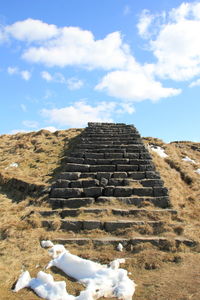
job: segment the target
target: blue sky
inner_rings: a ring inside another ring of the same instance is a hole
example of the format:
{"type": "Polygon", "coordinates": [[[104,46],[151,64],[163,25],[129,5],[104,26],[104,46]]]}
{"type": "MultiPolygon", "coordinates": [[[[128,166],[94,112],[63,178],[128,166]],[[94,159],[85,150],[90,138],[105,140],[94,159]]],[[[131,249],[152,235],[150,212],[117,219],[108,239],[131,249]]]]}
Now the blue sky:
{"type": "Polygon", "coordinates": [[[160,138],[167,142],[175,140],[185,140],[200,141],[200,124],[199,120],[200,102],[199,96],[200,82],[200,1],[190,1],[186,2],[174,0],[147,1],[117,0],[8,0],[0,2],[0,95],[1,106],[0,115],[1,121],[0,134],[11,133],[22,131],[33,131],[45,128],[52,130],[76,127],[85,127],[88,121],[109,122],[122,122],[135,125],[143,136],[151,136],[160,138]]]}

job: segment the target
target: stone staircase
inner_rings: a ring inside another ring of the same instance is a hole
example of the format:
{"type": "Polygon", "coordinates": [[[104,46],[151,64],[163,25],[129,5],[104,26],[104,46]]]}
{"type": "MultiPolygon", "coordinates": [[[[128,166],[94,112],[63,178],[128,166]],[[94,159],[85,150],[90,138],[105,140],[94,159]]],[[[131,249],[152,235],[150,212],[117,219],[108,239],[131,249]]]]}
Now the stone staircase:
{"type": "Polygon", "coordinates": [[[183,245],[191,247],[196,244],[191,240],[175,234],[176,229],[180,222],[177,211],[171,208],[168,191],[155,168],[150,154],[143,143],[139,134],[135,127],[131,125],[107,123],[88,123],[88,126],[79,137],[77,142],[70,154],[65,160],[64,172],[60,173],[58,178],[51,188],[49,200],[52,210],[40,211],[43,226],[50,230],[54,230],[55,219],[63,234],[62,238],[55,239],[54,241],[65,244],[77,244],[81,245],[91,243],[95,245],[110,244],[117,245],[120,241],[127,249],[131,249],[136,245],[143,243],[148,243],[167,251],[171,244],[178,249],[183,245]]]}

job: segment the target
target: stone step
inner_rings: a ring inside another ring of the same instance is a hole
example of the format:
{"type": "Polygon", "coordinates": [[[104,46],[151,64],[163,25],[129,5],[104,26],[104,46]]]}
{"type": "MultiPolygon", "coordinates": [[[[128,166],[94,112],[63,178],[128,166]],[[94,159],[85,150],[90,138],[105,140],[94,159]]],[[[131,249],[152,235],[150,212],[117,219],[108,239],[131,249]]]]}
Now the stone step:
{"type": "Polygon", "coordinates": [[[58,187],[52,188],[50,194],[50,198],[65,198],[63,199],[73,198],[92,197],[96,198],[100,196],[124,197],[137,196],[142,196],[157,197],[168,196],[168,191],[166,188],[162,187],[143,187],[139,188],[122,186],[107,186],[103,187],[95,186],[97,187],[91,186],[93,187],[79,188],[72,188],[68,187],[64,188],[58,187]]]}
{"type": "Polygon", "coordinates": [[[106,214],[110,211],[108,209],[98,208],[91,208],[85,209],[81,208],[83,209],[56,209],[52,210],[42,211],[39,212],[41,216],[46,217],[48,217],[56,215],[62,217],[60,218],[71,217],[76,217],[80,215],[81,214],[87,215],[87,214],[91,215],[90,214],[98,215],[97,216],[101,214],[106,214]]]}
{"type": "Polygon", "coordinates": [[[78,172],[62,172],[58,175],[58,179],[61,180],[65,180],[72,181],[79,180],[85,178],[89,178],[101,180],[103,178],[109,179],[114,178],[118,179],[127,178],[135,180],[152,179],[160,179],[160,177],[158,173],[153,171],[145,171],[143,172],[82,172],[84,173],[78,172]]]}
{"type": "Polygon", "coordinates": [[[95,199],[91,197],[85,197],[83,198],[70,198],[66,199],[62,198],[49,198],[48,202],[49,202],[53,209],[66,208],[76,208],[83,207],[94,204],[95,203],[95,199]]]}
{"type": "Polygon", "coordinates": [[[138,145],[133,145],[129,147],[125,146],[120,146],[106,147],[96,147],[96,148],[92,146],[93,147],[85,147],[83,148],[78,145],[76,147],[77,150],[73,152],[84,153],[121,153],[141,153],[146,152],[146,149],[144,145],[136,144],[138,145]]]}
{"type": "Polygon", "coordinates": [[[164,183],[164,181],[160,179],[147,179],[143,180],[140,180],[140,184],[144,187],[163,187],[164,183]]]}
{"type": "Polygon", "coordinates": [[[82,152],[75,151],[70,154],[72,158],[79,158],[84,159],[82,158],[95,159],[119,159],[123,158],[134,159],[152,159],[151,155],[146,151],[131,153],[123,151],[121,152],[115,152],[111,153],[107,152],[103,153],[93,152],[86,152],[80,151],[82,152]]]}
{"type": "Polygon", "coordinates": [[[100,215],[100,216],[104,215],[127,217],[135,218],[140,217],[152,219],[159,219],[160,217],[164,217],[168,216],[171,217],[176,217],[177,215],[177,211],[173,209],[156,209],[152,210],[146,209],[122,209],[94,208],[89,208],[83,209],[58,209],[42,211],[39,212],[41,216],[46,217],[48,217],[56,215],[62,217],[60,218],[71,217],[76,217],[83,214],[85,215],[83,217],[88,214],[90,215],[93,214],[97,216],[100,215]]]}
{"type": "Polygon", "coordinates": [[[95,179],[90,179],[80,180],[82,179],[76,180],[72,180],[58,179],[52,186],[52,188],[84,188],[91,187],[100,186],[100,184],[99,180],[95,179]]]}
{"type": "Polygon", "coordinates": [[[101,144],[112,145],[116,145],[127,144],[125,145],[134,144],[136,140],[137,142],[140,141],[141,144],[141,140],[140,139],[139,141],[139,137],[130,137],[128,138],[120,138],[122,139],[116,138],[109,139],[107,138],[101,138],[97,139],[89,138],[80,138],[80,143],[81,145],[90,144],[103,145],[101,144]]]}
{"type": "Polygon", "coordinates": [[[114,199],[120,203],[122,203],[126,205],[133,205],[137,207],[144,207],[148,205],[153,205],[157,207],[167,209],[165,208],[170,208],[170,201],[168,196],[154,197],[141,197],[137,196],[125,197],[120,197],[114,198],[111,196],[99,196],[95,201],[95,203],[100,204],[106,204],[104,205],[112,204],[114,199]]]}
{"type": "MultiPolygon", "coordinates": [[[[67,157],[65,160],[65,162],[70,163],[82,164],[99,165],[119,164],[130,164],[130,159],[126,158],[112,158],[108,159],[102,158],[83,158],[71,157],[67,157]]],[[[143,161],[145,160],[141,160],[141,164],[143,161]]]]}
{"type": "Polygon", "coordinates": [[[171,251],[172,248],[176,247],[177,251],[178,251],[180,247],[180,251],[182,245],[189,247],[195,247],[197,243],[195,241],[182,237],[178,237],[170,239],[168,238],[155,236],[147,237],[142,237],[140,236],[132,238],[131,239],[127,238],[111,236],[107,237],[106,235],[106,237],[92,238],[77,237],[75,238],[59,238],[51,240],[55,243],[66,245],[75,244],[80,246],[83,245],[87,245],[92,243],[94,247],[100,246],[113,245],[115,248],[120,243],[122,244],[126,251],[134,251],[134,246],[140,245],[142,244],[149,243],[157,247],[161,250],[166,251],[171,251]]]}
{"type": "MultiPolygon", "coordinates": [[[[84,230],[92,230],[97,229],[102,230],[108,232],[112,232],[116,231],[120,229],[124,229],[131,228],[136,231],[142,227],[147,226],[149,226],[158,231],[158,227],[162,226],[164,222],[160,221],[132,221],[126,220],[108,221],[102,222],[104,221],[94,220],[78,220],[70,219],[66,220],[61,218],[60,223],[60,229],[65,231],[69,231],[78,232],[84,230]]],[[[46,220],[42,220],[42,226],[50,230],[53,230],[53,220],[48,220],[44,219],[46,220]]]]}
{"type": "Polygon", "coordinates": [[[74,198],[67,198],[69,199],[61,198],[49,198],[49,202],[53,209],[66,208],[78,208],[82,207],[96,204],[99,205],[112,205],[111,208],[113,205],[113,201],[115,202],[122,203],[125,205],[133,205],[137,207],[144,207],[148,205],[153,205],[160,208],[169,208],[170,204],[169,197],[165,196],[159,197],[142,197],[138,196],[134,195],[136,196],[126,197],[120,197],[104,196],[100,196],[95,199],[94,197],[74,198]]]}
{"type": "Polygon", "coordinates": [[[81,164],[71,163],[67,163],[64,168],[66,172],[117,172],[133,172],[137,171],[141,172],[146,171],[154,171],[155,169],[155,167],[151,161],[150,160],[149,164],[144,164],[144,160],[138,165],[139,164],[132,165],[134,164],[120,164],[114,165],[116,164],[100,165],[81,164]]]}
{"type": "Polygon", "coordinates": [[[82,142],[76,145],[76,148],[87,149],[97,149],[106,148],[121,147],[125,147],[125,148],[137,145],[142,145],[141,140],[139,139],[133,139],[135,140],[130,140],[124,143],[122,142],[107,142],[97,143],[93,142],[89,143],[88,142],[84,143],[82,142]]]}
{"type": "Polygon", "coordinates": [[[81,178],[86,178],[90,177],[95,179],[108,178],[106,179],[115,178],[126,178],[129,176],[130,178],[137,179],[141,179],[148,178],[148,172],[132,172],[128,173],[124,172],[88,172],[84,173],[78,172],[62,172],[58,175],[58,179],[71,180],[77,180],[81,178]]]}
{"type": "Polygon", "coordinates": [[[112,214],[122,216],[132,217],[136,217],[140,216],[151,218],[155,218],[169,215],[170,216],[177,216],[178,213],[177,210],[171,209],[167,209],[158,209],[154,210],[146,209],[128,209],[130,210],[124,209],[112,209],[112,214]]]}
{"type": "Polygon", "coordinates": [[[107,132],[105,136],[105,133],[100,133],[102,134],[86,132],[80,136],[81,141],[83,139],[101,140],[114,140],[127,139],[136,138],[140,138],[140,135],[137,133],[130,132],[128,133],[124,133],[118,134],[119,133],[114,133],[108,134],[107,132]]]}

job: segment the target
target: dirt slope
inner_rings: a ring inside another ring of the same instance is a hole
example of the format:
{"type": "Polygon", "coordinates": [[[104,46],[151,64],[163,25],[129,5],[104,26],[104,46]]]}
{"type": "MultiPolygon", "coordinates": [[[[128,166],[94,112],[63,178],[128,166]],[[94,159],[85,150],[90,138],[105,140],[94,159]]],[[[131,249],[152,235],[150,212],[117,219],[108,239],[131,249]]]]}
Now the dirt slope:
{"type": "MultiPolygon", "coordinates": [[[[76,143],[76,136],[82,131],[78,128],[52,133],[44,130],[25,134],[7,135],[0,136],[0,286],[1,294],[0,299],[4,300],[21,299],[27,300],[40,299],[33,292],[25,289],[17,294],[11,292],[12,286],[22,270],[29,270],[32,276],[36,275],[38,271],[42,269],[49,260],[47,251],[41,248],[39,243],[40,239],[53,238],[57,232],[46,232],[40,225],[40,217],[33,212],[49,206],[45,201],[53,177],[60,169],[62,160],[66,154],[64,149],[70,148],[71,144],[76,143]]],[[[199,300],[200,288],[199,264],[200,258],[200,249],[198,245],[193,251],[184,250],[180,253],[172,252],[161,252],[149,245],[142,247],[135,253],[125,251],[120,253],[110,246],[103,247],[101,251],[88,247],[70,247],[71,252],[92,259],[105,263],[117,257],[127,257],[125,268],[132,273],[131,278],[135,280],[138,285],[134,299],[139,300],[160,300],[164,299],[175,300],[199,300]]],[[[196,171],[200,166],[200,143],[186,142],[174,142],[167,144],[160,140],[153,138],[144,138],[145,145],[161,146],[168,156],[164,159],[150,149],[155,164],[169,190],[173,207],[179,211],[179,216],[184,226],[177,227],[177,232],[183,232],[185,236],[196,241],[200,241],[200,175],[196,171]],[[183,160],[186,156],[195,161],[195,163],[188,162],[183,160]]],[[[69,293],[78,294],[83,287],[79,284],[74,282],[56,270],[52,270],[55,279],[66,280],[69,293]]]]}

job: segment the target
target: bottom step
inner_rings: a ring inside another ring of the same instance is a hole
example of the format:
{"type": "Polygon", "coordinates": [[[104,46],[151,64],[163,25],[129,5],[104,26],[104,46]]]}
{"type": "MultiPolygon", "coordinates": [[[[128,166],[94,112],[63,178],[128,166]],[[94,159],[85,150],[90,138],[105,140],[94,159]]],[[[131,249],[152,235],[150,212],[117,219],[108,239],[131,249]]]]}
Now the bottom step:
{"type": "Polygon", "coordinates": [[[52,240],[55,243],[64,244],[62,245],[70,244],[85,245],[91,243],[95,246],[109,245],[113,245],[116,246],[120,243],[123,245],[126,250],[133,250],[134,252],[134,246],[136,246],[145,243],[149,243],[157,247],[161,250],[166,251],[170,251],[175,248],[180,251],[179,247],[183,245],[189,247],[193,247],[197,245],[198,244],[194,241],[189,239],[179,237],[179,238],[170,239],[163,237],[137,237],[129,239],[117,237],[103,237],[101,238],[60,238],[52,240]]]}

